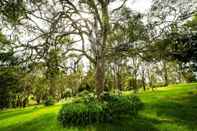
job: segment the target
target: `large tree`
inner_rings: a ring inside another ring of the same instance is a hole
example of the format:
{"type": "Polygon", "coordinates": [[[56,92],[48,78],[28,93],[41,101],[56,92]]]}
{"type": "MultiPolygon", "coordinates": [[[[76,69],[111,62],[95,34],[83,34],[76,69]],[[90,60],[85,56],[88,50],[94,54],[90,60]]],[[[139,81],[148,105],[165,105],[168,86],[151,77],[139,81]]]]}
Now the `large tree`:
{"type": "Polygon", "coordinates": [[[11,20],[16,21],[18,26],[14,28],[14,35],[12,35],[13,39],[17,39],[16,52],[20,52],[24,59],[34,61],[38,61],[46,58],[50,52],[51,46],[56,45],[64,49],[64,55],[69,55],[74,53],[80,57],[77,58],[85,58],[89,60],[89,62],[93,63],[95,68],[95,80],[96,92],[99,99],[104,89],[105,71],[105,67],[107,55],[111,48],[109,40],[109,36],[111,33],[114,23],[116,23],[121,19],[114,19],[116,12],[120,10],[124,7],[127,0],[80,0],[49,0],[38,1],[34,0],[30,1],[20,0],[12,2],[8,1],[1,1],[2,5],[1,10],[3,18],[7,18],[7,21],[11,20]],[[10,7],[12,10],[12,7],[18,11],[16,12],[6,12],[10,7]],[[72,40],[67,41],[66,38],[71,36],[72,40]],[[118,6],[115,8],[112,6],[115,2],[118,6]],[[62,45],[60,41],[65,41],[63,42],[68,44],[62,45]],[[14,6],[9,7],[10,3],[14,6]]]}

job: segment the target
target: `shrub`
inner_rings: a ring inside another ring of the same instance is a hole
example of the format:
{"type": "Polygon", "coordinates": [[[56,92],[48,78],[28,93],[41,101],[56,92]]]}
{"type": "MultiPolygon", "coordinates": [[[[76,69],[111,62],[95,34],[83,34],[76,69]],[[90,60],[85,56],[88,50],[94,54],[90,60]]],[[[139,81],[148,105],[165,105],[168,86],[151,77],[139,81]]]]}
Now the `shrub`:
{"type": "Polygon", "coordinates": [[[46,101],[44,103],[45,106],[50,106],[55,104],[55,99],[54,101],[53,97],[48,97],[46,101]]]}
{"type": "Polygon", "coordinates": [[[108,103],[108,113],[114,118],[118,116],[125,115],[131,115],[136,116],[139,110],[143,108],[143,104],[137,96],[109,96],[107,101],[108,103]]]}
{"type": "Polygon", "coordinates": [[[142,102],[139,98],[140,97],[134,96],[128,96],[129,101],[131,105],[131,109],[132,113],[130,114],[133,114],[135,117],[138,113],[138,112],[144,108],[144,104],[142,102]]]}
{"type": "Polygon", "coordinates": [[[82,103],[73,103],[64,105],[60,111],[58,117],[59,122],[65,127],[65,126],[70,125],[86,125],[88,124],[102,122],[104,118],[104,106],[100,103],[94,103],[88,104],[84,103],[80,102],[82,103]]]}
{"type": "Polygon", "coordinates": [[[121,116],[128,115],[135,116],[140,109],[142,109],[143,105],[139,98],[136,96],[112,96],[108,95],[104,97],[102,102],[97,101],[93,95],[88,95],[90,96],[84,97],[79,101],[74,103],[70,103],[63,106],[60,111],[58,115],[58,120],[64,127],[70,125],[85,125],[95,123],[110,122],[120,117],[121,116]]]}

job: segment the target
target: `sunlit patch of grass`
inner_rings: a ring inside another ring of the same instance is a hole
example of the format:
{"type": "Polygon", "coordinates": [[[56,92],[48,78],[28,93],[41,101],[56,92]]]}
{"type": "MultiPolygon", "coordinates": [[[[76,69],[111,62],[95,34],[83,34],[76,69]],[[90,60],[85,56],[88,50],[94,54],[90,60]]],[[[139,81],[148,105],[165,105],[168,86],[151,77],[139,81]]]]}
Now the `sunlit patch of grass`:
{"type": "Polygon", "coordinates": [[[11,111],[6,112],[2,112],[2,116],[0,113],[0,126],[0,130],[14,125],[21,126],[27,122],[29,122],[40,117],[41,116],[46,115],[50,113],[52,113],[56,114],[60,107],[60,105],[55,105],[57,106],[47,107],[35,107],[22,109],[18,109],[15,111],[9,112],[11,111]],[[3,117],[5,118],[1,119],[3,117]]]}

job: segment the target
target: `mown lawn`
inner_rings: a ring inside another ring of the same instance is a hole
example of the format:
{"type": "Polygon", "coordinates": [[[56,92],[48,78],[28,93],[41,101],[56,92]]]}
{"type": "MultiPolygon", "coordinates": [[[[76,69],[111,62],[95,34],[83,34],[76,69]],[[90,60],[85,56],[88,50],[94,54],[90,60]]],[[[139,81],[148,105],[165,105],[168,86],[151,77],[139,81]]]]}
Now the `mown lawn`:
{"type": "Polygon", "coordinates": [[[142,100],[145,104],[145,109],[139,113],[138,117],[134,119],[129,117],[123,120],[115,122],[111,124],[100,124],[92,125],[85,127],[77,127],[63,128],[58,124],[57,119],[57,114],[62,105],[61,104],[48,107],[41,106],[35,107],[30,107],[23,109],[11,109],[3,111],[0,111],[0,131],[197,131],[197,83],[191,83],[193,84],[188,84],[170,85],[172,86],[156,89],[153,91],[148,91],[140,93],[139,95],[142,100]]]}

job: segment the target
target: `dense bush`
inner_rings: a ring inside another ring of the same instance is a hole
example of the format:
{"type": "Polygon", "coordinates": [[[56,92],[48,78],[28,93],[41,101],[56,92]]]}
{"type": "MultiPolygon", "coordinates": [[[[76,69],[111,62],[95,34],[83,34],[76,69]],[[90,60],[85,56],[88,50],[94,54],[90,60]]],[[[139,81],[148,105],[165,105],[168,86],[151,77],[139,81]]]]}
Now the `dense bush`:
{"type": "Polygon", "coordinates": [[[45,99],[44,105],[47,106],[54,105],[55,103],[55,99],[54,101],[53,97],[48,97],[46,101],[45,99]]]}
{"type": "Polygon", "coordinates": [[[95,123],[110,122],[116,119],[120,116],[128,115],[135,116],[140,109],[142,109],[143,105],[139,98],[135,96],[127,96],[129,97],[123,96],[105,96],[102,102],[98,102],[95,98],[94,96],[89,95],[88,97],[84,97],[78,102],[76,102],[64,105],[60,111],[58,116],[58,120],[64,127],[70,125],[85,125],[93,123],[95,123]]]}
{"type": "Polygon", "coordinates": [[[126,115],[130,114],[131,115],[136,116],[139,110],[143,108],[143,104],[137,96],[109,96],[107,100],[106,100],[108,103],[108,110],[107,110],[108,112],[113,118],[121,115],[126,115]]]}
{"type": "Polygon", "coordinates": [[[71,103],[73,104],[68,104],[64,105],[60,111],[59,116],[58,114],[58,119],[63,126],[72,125],[84,125],[98,122],[102,122],[104,119],[104,109],[102,104],[98,103],[87,104],[85,103],[71,103]]]}

